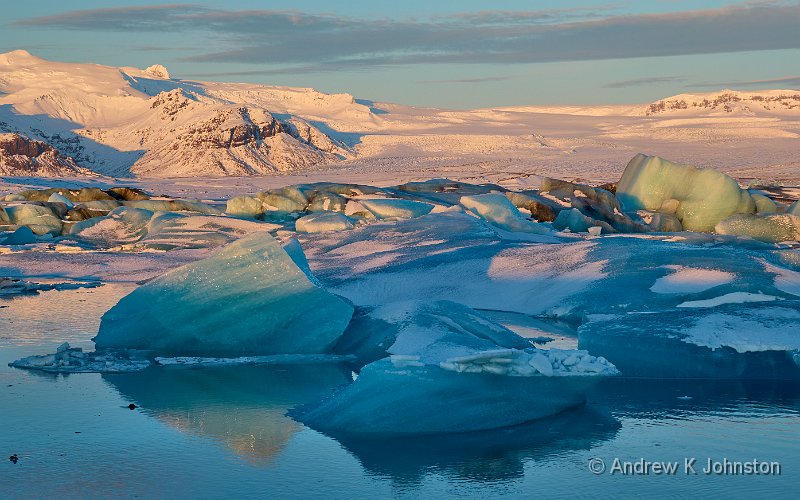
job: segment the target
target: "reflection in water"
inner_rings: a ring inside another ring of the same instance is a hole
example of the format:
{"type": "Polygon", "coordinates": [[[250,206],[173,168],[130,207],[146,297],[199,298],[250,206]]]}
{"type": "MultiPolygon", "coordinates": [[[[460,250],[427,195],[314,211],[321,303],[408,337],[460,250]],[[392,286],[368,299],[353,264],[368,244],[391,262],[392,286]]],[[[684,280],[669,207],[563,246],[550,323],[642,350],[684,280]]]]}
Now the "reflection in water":
{"type": "Polygon", "coordinates": [[[522,478],[524,474],[524,463],[529,460],[539,460],[569,451],[589,449],[598,443],[613,438],[621,426],[618,420],[587,407],[581,407],[550,418],[512,427],[479,432],[385,439],[362,439],[346,436],[334,437],[353,454],[370,474],[390,478],[401,485],[418,484],[429,473],[438,473],[452,478],[485,483],[497,483],[522,478]]]}
{"type": "Polygon", "coordinates": [[[2,314],[0,314],[0,347],[17,346],[37,346],[58,345],[65,341],[79,345],[85,344],[98,330],[100,316],[121,298],[135,288],[135,284],[125,283],[110,283],[98,288],[79,288],[63,290],[48,290],[35,295],[22,295],[2,300],[2,314]]]}
{"type": "Polygon", "coordinates": [[[618,417],[646,418],[656,420],[666,418],[691,418],[700,415],[728,415],[735,413],[752,417],[760,414],[774,416],[779,414],[794,415],[800,413],[800,383],[750,380],[669,380],[647,379],[611,378],[603,381],[588,391],[587,398],[591,403],[606,409],[618,417]]]}
{"type": "Polygon", "coordinates": [[[181,431],[212,438],[222,443],[238,455],[256,465],[264,465],[280,452],[300,426],[284,414],[292,407],[318,399],[328,394],[333,387],[352,381],[350,368],[334,364],[291,364],[286,365],[210,367],[197,368],[177,367],[155,367],[138,373],[124,374],[105,374],[102,378],[125,397],[161,421],[181,431]]]}

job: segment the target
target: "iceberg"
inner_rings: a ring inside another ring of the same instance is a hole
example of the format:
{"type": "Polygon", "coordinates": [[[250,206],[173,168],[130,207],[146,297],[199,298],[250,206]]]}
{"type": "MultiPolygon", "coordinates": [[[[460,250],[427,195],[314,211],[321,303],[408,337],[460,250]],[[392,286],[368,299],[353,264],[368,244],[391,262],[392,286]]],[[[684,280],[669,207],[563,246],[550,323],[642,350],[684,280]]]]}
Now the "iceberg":
{"type": "Polygon", "coordinates": [[[762,194],[750,191],[750,194],[755,204],[756,208],[756,213],[761,214],[770,214],[779,212],[778,206],[773,200],[766,196],[762,194]]]}
{"type": "Polygon", "coordinates": [[[148,210],[122,206],[112,210],[107,216],[91,218],[75,223],[70,229],[69,235],[77,236],[84,240],[105,246],[110,246],[137,241],[146,235],[146,228],[154,214],[148,210]]]}
{"type": "Polygon", "coordinates": [[[565,206],[538,194],[533,192],[514,192],[510,191],[505,194],[516,208],[522,208],[529,211],[534,219],[539,222],[552,222],[556,217],[559,212],[565,208],[565,206]]]}
{"type": "Polygon", "coordinates": [[[398,199],[361,199],[357,201],[378,219],[396,218],[407,219],[416,218],[427,214],[431,212],[434,206],[431,204],[417,201],[398,199]]]}
{"type": "Polygon", "coordinates": [[[677,164],[661,158],[638,154],[628,164],[617,186],[616,195],[624,211],[635,211],[643,209],[654,211],[659,211],[665,203],[676,205],[674,212],[686,231],[711,232],[717,223],[734,214],[755,212],[756,206],[748,191],[741,189],[734,179],[718,171],[711,169],[702,169],[687,165],[677,164]]]}
{"type": "Polygon", "coordinates": [[[212,257],[180,267],[143,285],[122,299],[102,317],[99,332],[94,340],[98,349],[146,349],[164,355],[185,355],[223,357],[251,355],[324,353],[333,346],[348,325],[354,308],[345,301],[314,285],[283,249],[279,243],[267,233],[253,233],[223,248],[212,257]]]}
{"type": "Polygon", "coordinates": [[[336,353],[356,355],[364,364],[390,355],[418,355],[424,350],[423,360],[437,363],[442,357],[464,355],[478,351],[499,348],[525,349],[533,345],[528,341],[467,306],[447,300],[427,301],[408,300],[387,304],[372,308],[360,308],[335,348],[336,353]]]}
{"type": "Polygon", "coordinates": [[[297,219],[295,223],[296,231],[304,233],[311,233],[348,230],[355,228],[355,221],[349,217],[339,212],[316,212],[297,219]]]}
{"type": "Polygon", "coordinates": [[[12,233],[7,235],[2,241],[2,245],[23,245],[36,243],[37,239],[35,234],[28,226],[20,226],[12,233]]]}
{"type": "Polygon", "coordinates": [[[228,200],[226,206],[226,213],[233,216],[239,217],[256,218],[260,216],[264,213],[264,208],[262,202],[257,198],[245,195],[232,197],[228,200]]]}
{"type": "Polygon", "coordinates": [[[507,231],[542,234],[550,233],[550,229],[543,225],[526,219],[505,195],[498,193],[488,193],[479,195],[465,196],[461,197],[460,204],[477,216],[495,226],[507,231]]]}
{"type": "Polygon", "coordinates": [[[139,240],[125,247],[136,250],[156,250],[167,251],[175,249],[212,248],[224,245],[248,233],[275,229],[280,226],[268,223],[219,216],[195,214],[186,212],[156,212],[147,224],[145,235],[139,240]]]}
{"type": "Polygon", "coordinates": [[[98,352],[83,352],[82,348],[74,348],[65,342],[57,348],[56,353],[50,354],[29,356],[12,362],[8,365],[17,368],[55,373],[121,373],[142,371],[152,364],[141,352],[133,351],[114,352],[110,351],[98,352]]]}
{"type": "Polygon", "coordinates": [[[316,191],[311,199],[307,208],[309,212],[329,211],[344,212],[346,206],[349,198],[337,193],[324,191],[316,191]]]}
{"type": "Polygon", "coordinates": [[[594,228],[598,228],[600,233],[605,234],[617,232],[611,225],[604,221],[596,220],[589,217],[580,212],[576,207],[568,210],[562,210],[553,222],[553,227],[560,230],[567,229],[573,232],[590,232],[594,228]]]}
{"type": "Polygon", "coordinates": [[[56,203],[62,203],[69,209],[75,208],[73,202],[68,198],[62,194],[57,192],[55,192],[50,195],[46,201],[51,203],[55,202],[56,203]]]}
{"type": "Polygon", "coordinates": [[[296,238],[291,238],[287,241],[283,242],[282,246],[284,250],[294,263],[306,276],[314,285],[322,288],[323,286],[321,282],[313,274],[301,245],[296,238]]]}
{"type": "Polygon", "coordinates": [[[668,311],[655,314],[639,314],[615,315],[586,323],[578,329],[579,347],[607,358],[627,377],[722,379],[745,379],[800,380],[800,305],[795,301],[763,301],[744,304],[737,303],[668,311]]]}
{"type": "Polygon", "coordinates": [[[584,403],[586,389],[604,377],[618,373],[613,365],[584,351],[535,349],[530,342],[468,307],[448,301],[425,302],[409,301],[381,306],[355,321],[337,345],[336,352],[356,354],[363,362],[388,354],[390,355],[366,365],[352,384],[336,391],[328,399],[296,409],[292,415],[313,428],[327,432],[380,437],[399,435],[432,434],[473,431],[504,427],[551,416],[584,403]]]}
{"type": "Polygon", "coordinates": [[[118,201],[114,200],[94,200],[92,201],[82,202],[77,205],[77,208],[82,208],[88,210],[100,212],[108,212],[122,205],[122,203],[118,201]]]}
{"type": "Polygon", "coordinates": [[[52,207],[31,203],[7,207],[6,211],[11,223],[18,225],[24,225],[29,227],[35,234],[40,235],[49,234],[56,235],[60,235],[63,225],[61,218],[55,212],[52,207]]]}
{"type": "Polygon", "coordinates": [[[585,391],[603,378],[595,374],[580,376],[504,376],[487,372],[463,373],[433,365],[416,364],[403,359],[382,359],[364,367],[355,381],[318,403],[304,406],[292,411],[290,415],[313,428],[327,433],[371,437],[468,432],[506,427],[552,416],[585,403],[585,391]]]}
{"type": "Polygon", "coordinates": [[[769,242],[800,241],[800,216],[788,214],[781,214],[761,215],[739,214],[727,218],[716,225],[715,231],[720,234],[746,236],[760,241],[769,242]]]}
{"type": "Polygon", "coordinates": [[[183,211],[194,212],[210,215],[221,215],[222,211],[209,205],[197,201],[177,199],[171,200],[156,200],[151,199],[145,200],[124,201],[123,204],[130,207],[144,209],[154,212],[160,211],[167,212],[183,211]]]}
{"type": "Polygon", "coordinates": [[[308,206],[309,202],[306,192],[310,189],[304,189],[303,186],[288,186],[281,188],[268,191],[257,194],[257,198],[263,202],[265,211],[283,213],[300,212],[305,211],[308,206]]]}

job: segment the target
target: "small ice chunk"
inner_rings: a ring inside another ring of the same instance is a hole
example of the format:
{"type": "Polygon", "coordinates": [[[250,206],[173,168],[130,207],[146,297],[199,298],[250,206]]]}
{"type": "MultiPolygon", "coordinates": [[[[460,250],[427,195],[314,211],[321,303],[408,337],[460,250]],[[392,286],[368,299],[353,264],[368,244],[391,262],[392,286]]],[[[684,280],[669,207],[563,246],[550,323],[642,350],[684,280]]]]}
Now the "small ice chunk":
{"type": "Polygon", "coordinates": [[[688,301],[680,303],[675,307],[684,308],[706,308],[713,307],[724,304],[739,304],[751,302],[769,302],[781,299],[778,297],[759,293],[739,292],[733,292],[712,298],[704,300],[688,301]]]}
{"type": "Polygon", "coordinates": [[[723,220],[715,226],[715,233],[740,236],[747,236],[760,241],[771,242],[800,241],[800,216],[789,214],[775,214],[763,215],[737,214],[723,220]]]}
{"type": "Polygon", "coordinates": [[[361,205],[374,215],[376,219],[397,218],[407,219],[416,218],[428,214],[434,207],[434,205],[427,203],[409,200],[399,199],[379,199],[362,199],[358,200],[361,205]]]}
{"type": "Polygon", "coordinates": [[[53,192],[49,197],[47,201],[50,202],[63,203],[69,209],[75,208],[72,201],[61,193],[53,192]]]}
{"type": "Polygon", "coordinates": [[[300,218],[295,223],[297,232],[308,233],[313,233],[333,231],[341,231],[355,228],[355,222],[349,217],[339,212],[324,212],[315,212],[300,218]]]}
{"type": "Polygon", "coordinates": [[[536,222],[526,219],[505,195],[498,193],[489,193],[480,195],[464,196],[460,200],[460,204],[480,218],[501,229],[512,232],[517,232],[543,234],[551,232],[547,227],[536,222]]]}
{"type": "Polygon", "coordinates": [[[536,353],[531,356],[528,362],[532,367],[536,368],[538,372],[547,377],[553,376],[553,368],[551,363],[546,356],[540,353],[536,353]]]}

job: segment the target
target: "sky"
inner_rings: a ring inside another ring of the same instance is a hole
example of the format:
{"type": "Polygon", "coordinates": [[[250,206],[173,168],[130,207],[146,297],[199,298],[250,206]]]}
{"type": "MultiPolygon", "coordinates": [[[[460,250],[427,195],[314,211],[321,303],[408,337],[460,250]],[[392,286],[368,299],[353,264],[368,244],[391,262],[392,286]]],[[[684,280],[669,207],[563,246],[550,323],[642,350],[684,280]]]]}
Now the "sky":
{"type": "Polygon", "coordinates": [[[520,105],[645,103],[680,93],[707,92],[723,89],[800,89],[800,1],[653,0],[639,1],[402,0],[346,1],[296,0],[288,2],[234,0],[168,4],[136,1],[35,1],[3,1],[0,22],[0,53],[21,48],[46,59],[143,68],[156,63],[165,65],[173,78],[213,81],[232,81],[315,88],[330,93],[345,92],[366,100],[458,109],[520,105]]]}

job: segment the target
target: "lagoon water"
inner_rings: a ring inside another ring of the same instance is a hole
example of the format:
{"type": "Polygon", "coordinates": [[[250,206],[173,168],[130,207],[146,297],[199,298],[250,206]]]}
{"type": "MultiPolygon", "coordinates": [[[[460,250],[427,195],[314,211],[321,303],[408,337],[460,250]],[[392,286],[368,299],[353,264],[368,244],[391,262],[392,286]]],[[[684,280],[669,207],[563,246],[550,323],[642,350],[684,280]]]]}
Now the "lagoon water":
{"type": "Polygon", "coordinates": [[[320,398],[332,388],[352,380],[350,368],[338,365],[244,366],[204,368],[156,367],[140,373],[51,375],[9,368],[10,360],[51,351],[64,340],[90,351],[101,314],[136,285],[108,284],[98,288],[54,291],[0,301],[0,498],[140,497],[199,498],[358,498],[707,497],[747,497],[794,498],[800,482],[800,388],[797,384],[610,379],[591,391],[586,406],[545,421],[490,432],[382,441],[363,441],[323,435],[285,416],[289,408],[320,398]],[[703,474],[708,458],[714,460],[779,462],[780,474],[752,475],[703,474]],[[679,462],[677,474],[611,474],[615,458],[622,462],[679,462]],[[685,473],[686,458],[695,458],[696,475],[685,473]],[[18,463],[6,459],[16,453],[18,463]]]}

